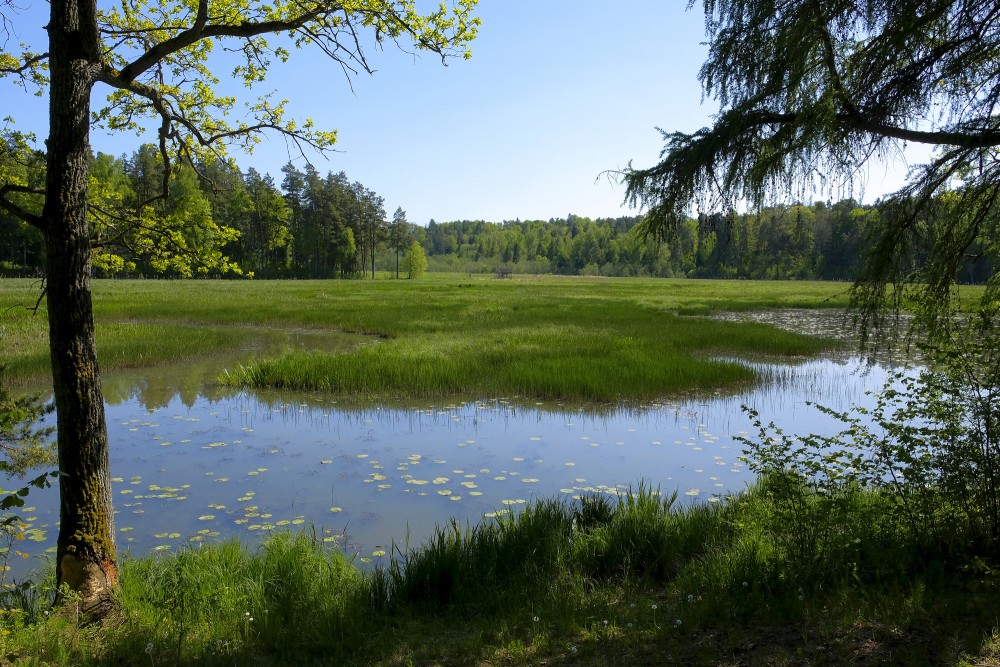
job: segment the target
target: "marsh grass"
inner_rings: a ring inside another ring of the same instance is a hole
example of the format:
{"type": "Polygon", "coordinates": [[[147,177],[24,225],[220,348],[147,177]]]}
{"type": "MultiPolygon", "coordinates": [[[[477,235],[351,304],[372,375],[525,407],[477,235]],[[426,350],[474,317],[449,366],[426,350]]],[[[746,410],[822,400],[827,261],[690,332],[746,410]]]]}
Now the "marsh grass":
{"type": "MultiPolygon", "coordinates": [[[[802,306],[843,305],[842,286],[819,283],[727,283],[723,281],[536,279],[507,281],[436,275],[425,281],[224,282],[220,281],[94,281],[94,295],[99,353],[103,369],[146,365],[244,348],[251,359],[263,339],[294,328],[362,333],[379,342],[342,354],[291,352],[234,366],[220,378],[227,384],[329,391],[364,400],[378,400],[454,396],[603,401],[644,401],[680,392],[742,386],[754,380],[754,372],[737,363],[713,360],[713,356],[782,358],[812,355],[832,344],[763,325],[730,323],[680,316],[678,312],[802,306]]],[[[32,315],[23,307],[37,299],[37,285],[27,280],[1,280],[0,285],[0,341],[13,377],[44,377],[48,370],[45,312],[32,315]]]]}
{"type": "Polygon", "coordinates": [[[388,400],[453,396],[591,401],[646,401],[683,392],[744,386],[756,379],[753,371],[741,364],[712,358],[717,355],[768,358],[811,355],[831,346],[831,342],[796,335],[766,326],[685,318],[600,284],[582,292],[577,285],[553,287],[543,282],[524,286],[518,292],[491,286],[460,289],[444,295],[441,288],[427,295],[420,312],[405,326],[406,310],[385,307],[395,320],[388,326],[370,326],[386,336],[379,343],[337,356],[300,352],[240,366],[222,375],[220,381],[233,386],[270,387],[324,391],[365,400],[388,400]]]}
{"type": "Polygon", "coordinates": [[[837,547],[802,556],[797,536],[772,524],[766,487],[757,486],[722,503],[681,506],[673,496],[643,485],[624,495],[536,501],[518,515],[503,515],[470,527],[447,523],[426,543],[412,549],[397,547],[387,566],[364,573],[309,533],[276,533],[255,550],[233,541],[123,561],[119,614],[101,627],[78,628],[64,613],[46,617],[36,599],[33,615],[5,613],[1,622],[5,659],[24,664],[401,664],[446,663],[535,664],[545,660],[570,664],[713,663],[741,653],[745,664],[798,663],[806,655],[825,664],[855,664],[860,651],[874,651],[868,663],[949,664],[993,647],[980,648],[999,611],[995,576],[930,546],[907,543],[887,500],[873,493],[859,493],[830,529],[843,535],[837,547]],[[860,547],[852,538],[875,517],[864,539],[870,543],[860,547]]]}

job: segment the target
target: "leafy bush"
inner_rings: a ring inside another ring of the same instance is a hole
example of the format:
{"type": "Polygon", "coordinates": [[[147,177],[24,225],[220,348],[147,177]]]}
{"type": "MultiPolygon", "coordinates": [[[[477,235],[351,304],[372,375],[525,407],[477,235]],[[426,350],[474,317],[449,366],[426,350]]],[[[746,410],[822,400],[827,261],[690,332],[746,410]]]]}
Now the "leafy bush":
{"type": "Polygon", "coordinates": [[[840,420],[846,427],[835,436],[788,436],[772,423],[765,425],[754,411],[748,410],[759,432],[759,439],[743,439],[751,469],[761,475],[765,492],[773,498],[777,522],[804,556],[827,562],[830,544],[843,542],[845,536],[835,534],[845,512],[854,511],[857,491],[870,488],[889,500],[878,512],[887,512],[904,526],[915,548],[932,547],[948,551],[971,547],[975,553],[992,553],[1000,543],[1000,438],[996,401],[1000,390],[1000,346],[990,318],[982,316],[967,322],[956,334],[943,343],[922,346],[927,365],[918,371],[897,370],[875,398],[874,408],[856,406],[844,413],[815,405],[820,411],[840,420]]]}
{"type": "MultiPolygon", "coordinates": [[[[33,468],[55,465],[54,449],[48,438],[55,430],[51,427],[38,427],[38,421],[53,410],[53,406],[45,404],[38,396],[12,397],[2,379],[4,368],[0,367],[0,459],[0,472],[23,478],[33,468]]],[[[0,494],[0,616],[9,622],[34,621],[42,606],[41,599],[51,597],[48,592],[30,582],[15,583],[8,580],[9,562],[12,557],[28,557],[15,546],[25,538],[27,526],[13,510],[25,506],[25,499],[32,487],[41,489],[50,486],[51,479],[58,476],[58,472],[47,472],[31,479],[20,489],[0,494]]]]}

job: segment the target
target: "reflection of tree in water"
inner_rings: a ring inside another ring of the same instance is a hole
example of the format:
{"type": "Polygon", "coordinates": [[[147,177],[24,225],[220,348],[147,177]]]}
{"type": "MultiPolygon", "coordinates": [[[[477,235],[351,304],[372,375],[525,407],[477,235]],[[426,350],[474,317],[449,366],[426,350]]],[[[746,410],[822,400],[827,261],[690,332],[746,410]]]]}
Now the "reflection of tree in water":
{"type": "Polygon", "coordinates": [[[255,340],[232,352],[189,359],[146,367],[118,369],[102,374],[102,390],[106,404],[116,405],[135,399],[148,410],[167,407],[177,396],[187,408],[193,408],[200,396],[214,402],[236,396],[242,390],[219,386],[214,380],[223,370],[248,361],[251,355],[258,354],[267,356],[278,355],[291,350],[303,350],[332,353],[349,351],[370,340],[369,336],[326,330],[267,328],[253,327],[255,340]]]}
{"type": "Polygon", "coordinates": [[[147,410],[166,408],[177,396],[187,408],[193,408],[200,396],[212,401],[216,401],[235,396],[240,390],[218,386],[213,382],[221,366],[220,359],[212,358],[147,368],[122,369],[105,375],[102,380],[102,388],[106,404],[116,405],[135,399],[147,410]]]}

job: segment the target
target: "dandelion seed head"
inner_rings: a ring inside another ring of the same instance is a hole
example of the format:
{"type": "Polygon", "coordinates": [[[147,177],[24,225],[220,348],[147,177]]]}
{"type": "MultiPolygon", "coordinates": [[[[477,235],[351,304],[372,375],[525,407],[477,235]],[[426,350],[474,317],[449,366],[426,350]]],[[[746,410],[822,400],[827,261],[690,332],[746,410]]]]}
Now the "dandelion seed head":
{"type": "Polygon", "coordinates": [[[151,643],[147,643],[146,647],[145,648],[145,652],[148,654],[152,654],[154,650],[154,645],[151,643]]]}
{"type": "Polygon", "coordinates": [[[679,627],[683,624],[682,623],[681,619],[676,619],[675,623],[674,624],[675,627],[679,627]]]}
{"type": "Polygon", "coordinates": [[[657,608],[657,605],[655,603],[651,605],[651,608],[654,612],[657,608]]]}

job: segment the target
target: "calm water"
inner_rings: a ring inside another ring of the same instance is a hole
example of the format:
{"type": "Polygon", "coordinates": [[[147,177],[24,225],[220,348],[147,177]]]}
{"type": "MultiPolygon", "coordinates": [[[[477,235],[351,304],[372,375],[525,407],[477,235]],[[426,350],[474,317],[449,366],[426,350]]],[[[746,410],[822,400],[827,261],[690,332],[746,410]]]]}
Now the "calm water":
{"type": "MultiPolygon", "coordinates": [[[[736,396],[703,396],[640,408],[592,412],[552,404],[522,405],[493,401],[403,408],[341,409],[334,400],[313,395],[234,393],[206,387],[205,380],[218,371],[218,360],[109,376],[105,382],[119,548],[142,554],[235,535],[250,542],[270,531],[289,528],[308,529],[366,563],[385,558],[392,544],[417,546],[451,516],[472,524],[500,512],[515,511],[534,498],[625,490],[643,481],[688,501],[717,502],[726,492],[742,490],[753,476],[740,461],[741,445],[733,439],[752,429],[740,405],[753,406],[787,432],[836,432],[836,424],[805,404],[811,400],[839,410],[864,401],[864,391],[882,388],[888,370],[850,357],[781,365],[754,364],[774,379],[736,396]]],[[[54,551],[57,516],[57,491],[31,491],[25,516],[32,522],[31,539],[19,547],[41,558],[54,551]]],[[[43,563],[34,558],[18,565],[18,575],[43,563]]]]}

